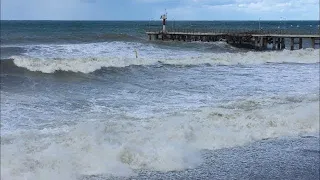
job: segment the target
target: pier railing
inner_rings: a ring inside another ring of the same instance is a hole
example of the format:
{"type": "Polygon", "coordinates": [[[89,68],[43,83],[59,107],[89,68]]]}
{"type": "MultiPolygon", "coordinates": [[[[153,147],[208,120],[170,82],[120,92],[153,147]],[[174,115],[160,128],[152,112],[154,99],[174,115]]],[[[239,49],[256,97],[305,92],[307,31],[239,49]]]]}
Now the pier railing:
{"type": "MultiPolygon", "coordinates": [[[[311,30],[307,30],[287,29],[266,29],[268,30],[263,29],[259,30],[251,29],[177,29],[173,29],[169,28],[165,31],[168,33],[182,33],[195,34],[204,33],[223,34],[272,34],[291,35],[320,35],[320,33],[319,29],[311,30]]],[[[144,31],[148,32],[161,33],[163,31],[158,28],[149,28],[144,31]]]]}

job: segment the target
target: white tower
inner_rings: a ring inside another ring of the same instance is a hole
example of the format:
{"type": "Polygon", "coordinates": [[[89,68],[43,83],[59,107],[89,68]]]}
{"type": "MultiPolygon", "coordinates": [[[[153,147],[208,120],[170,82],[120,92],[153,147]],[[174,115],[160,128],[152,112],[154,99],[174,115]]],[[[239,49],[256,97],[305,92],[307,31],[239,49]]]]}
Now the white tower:
{"type": "Polygon", "coordinates": [[[160,19],[162,19],[163,25],[163,32],[164,34],[166,32],[166,28],[165,28],[167,16],[167,11],[165,14],[161,15],[160,19]]]}

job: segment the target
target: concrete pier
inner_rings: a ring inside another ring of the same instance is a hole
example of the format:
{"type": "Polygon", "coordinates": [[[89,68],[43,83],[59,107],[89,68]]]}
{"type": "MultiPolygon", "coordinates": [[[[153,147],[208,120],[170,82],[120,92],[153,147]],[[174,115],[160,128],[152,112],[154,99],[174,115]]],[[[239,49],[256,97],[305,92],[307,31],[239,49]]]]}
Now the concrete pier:
{"type": "Polygon", "coordinates": [[[177,41],[188,41],[186,42],[197,41],[209,42],[220,41],[224,41],[231,45],[259,50],[264,50],[268,49],[268,45],[272,46],[271,50],[280,50],[285,49],[285,43],[286,39],[290,39],[290,49],[293,50],[295,49],[295,44],[298,44],[298,48],[301,49],[303,48],[303,40],[311,40],[311,47],[316,49],[316,45],[319,45],[320,38],[320,34],[308,34],[286,33],[275,31],[274,32],[270,31],[228,31],[224,32],[219,30],[215,30],[211,32],[199,32],[188,30],[172,31],[168,30],[164,32],[162,31],[148,31],[146,32],[149,37],[149,40],[177,41]],[[297,42],[294,40],[298,40],[297,42]]]}

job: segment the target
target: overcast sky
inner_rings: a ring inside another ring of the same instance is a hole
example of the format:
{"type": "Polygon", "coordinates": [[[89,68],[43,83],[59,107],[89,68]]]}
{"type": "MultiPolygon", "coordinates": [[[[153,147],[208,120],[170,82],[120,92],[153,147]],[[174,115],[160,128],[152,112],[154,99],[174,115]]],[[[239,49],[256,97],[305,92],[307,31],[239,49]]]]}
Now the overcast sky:
{"type": "Polygon", "coordinates": [[[291,20],[319,20],[319,0],[1,0],[1,19],[4,20],[149,20],[151,19],[158,20],[161,14],[167,9],[168,15],[168,19],[183,20],[257,20],[260,18],[263,20],[278,20],[282,19],[291,20]]]}

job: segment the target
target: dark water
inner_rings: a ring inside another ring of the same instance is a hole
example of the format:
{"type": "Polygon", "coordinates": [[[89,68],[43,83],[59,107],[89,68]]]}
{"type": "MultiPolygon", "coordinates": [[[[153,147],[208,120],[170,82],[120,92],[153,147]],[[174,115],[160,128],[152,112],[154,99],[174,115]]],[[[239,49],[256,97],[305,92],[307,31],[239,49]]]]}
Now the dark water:
{"type": "MultiPolygon", "coordinates": [[[[206,43],[194,42],[149,42],[145,34],[146,29],[161,27],[160,22],[148,21],[131,22],[121,21],[98,22],[40,21],[1,21],[1,179],[168,179],[319,179],[319,158],[319,83],[319,49],[310,49],[257,52],[235,48],[223,42],[206,43]]],[[[178,29],[182,27],[205,30],[213,27],[224,29],[257,29],[258,21],[190,21],[169,22],[168,28],[178,29]]],[[[317,30],[318,21],[262,21],[261,26],[266,29],[289,29],[309,32],[317,30]]]]}
{"type": "MultiPolygon", "coordinates": [[[[46,43],[69,43],[92,42],[100,42],[121,40],[124,41],[131,41],[146,40],[145,30],[158,30],[162,29],[161,21],[90,21],[1,21],[1,44],[23,44],[46,43]]],[[[182,29],[200,31],[210,31],[213,29],[226,30],[230,29],[249,30],[255,30],[259,29],[259,21],[168,21],[167,26],[168,30],[174,29],[177,30],[182,29]]],[[[284,30],[305,33],[319,33],[319,21],[260,21],[260,27],[265,30],[284,30]]]]}

